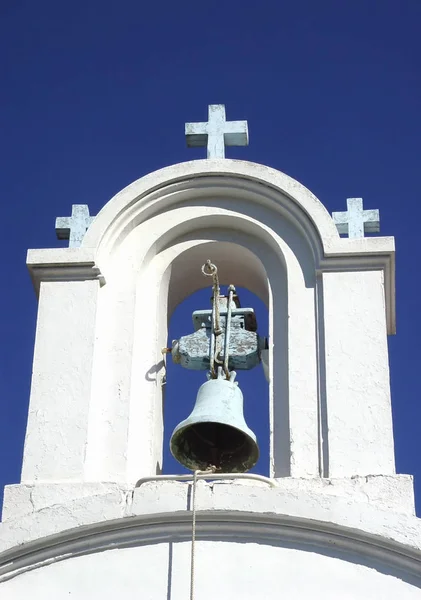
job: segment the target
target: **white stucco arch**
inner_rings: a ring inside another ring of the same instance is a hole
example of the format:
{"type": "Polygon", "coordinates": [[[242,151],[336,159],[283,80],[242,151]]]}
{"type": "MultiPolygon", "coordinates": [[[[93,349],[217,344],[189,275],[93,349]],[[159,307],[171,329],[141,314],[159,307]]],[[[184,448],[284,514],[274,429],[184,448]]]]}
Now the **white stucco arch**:
{"type": "MultiPolygon", "coordinates": [[[[224,159],[206,159],[187,162],[170,166],[149,174],[127,186],[112,198],[98,214],[83,240],[82,247],[101,269],[106,271],[106,260],[125,236],[135,227],[148,219],[157,212],[161,212],[182,201],[189,199],[199,204],[211,193],[219,197],[226,195],[230,198],[247,198],[251,204],[258,208],[270,206],[272,211],[284,216],[299,228],[314,254],[316,271],[336,270],[344,268],[353,269],[380,269],[384,272],[387,325],[389,333],[395,333],[394,250],[394,238],[379,238],[341,239],[331,218],[323,204],[305,186],[282,172],[263,165],[244,161],[224,159]]],[[[212,207],[209,212],[210,216],[214,214],[212,207]]]]}
{"type": "Polygon", "coordinates": [[[319,255],[330,250],[339,238],[335,225],[321,202],[304,186],[283,173],[262,165],[243,161],[223,159],[213,159],[188,162],[170,166],[145,176],[126,187],[109,201],[100,212],[84,238],[83,248],[96,248],[106,255],[134,227],[152,216],[156,211],[160,212],[183,200],[192,199],[201,204],[210,191],[213,195],[220,197],[225,194],[227,198],[247,198],[253,205],[270,206],[276,212],[287,214],[300,226],[308,237],[315,253],[319,255]]]}
{"type": "MultiPolygon", "coordinates": [[[[98,262],[107,282],[99,302],[98,333],[103,354],[97,357],[97,378],[93,378],[92,399],[101,398],[96,411],[93,399],[90,420],[95,439],[89,438],[86,455],[87,470],[102,461],[108,470],[114,462],[114,472],[103,473],[101,478],[114,478],[126,468],[130,481],[142,474],[149,474],[161,464],[162,448],[162,431],[161,392],[156,383],[161,376],[156,365],[162,364],[160,349],[166,345],[168,314],[181,299],[208,283],[200,273],[204,245],[230,243],[245,250],[223,255],[221,248],[213,252],[224,261],[218,264],[237,285],[244,285],[269,301],[271,347],[275,350],[269,362],[275,365],[270,385],[271,443],[271,473],[278,476],[297,474],[312,476],[320,473],[318,422],[316,328],[315,318],[316,257],[321,255],[319,234],[301,209],[299,221],[274,198],[268,199],[266,189],[243,189],[242,177],[199,179],[179,182],[177,190],[169,192],[173,176],[170,169],[169,184],[152,188],[154,209],[147,193],[139,200],[139,189],[145,182],[137,182],[125,193],[126,211],[130,211],[130,221],[122,207],[110,226],[100,222],[110,218],[111,209],[98,216],[97,239],[94,243],[95,232],[83,244],[97,244],[98,262]],[[120,330],[127,331],[127,359],[122,364],[122,371],[126,370],[128,360],[141,367],[138,373],[132,370],[127,398],[130,408],[126,409],[128,433],[105,424],[116,421],[110,416],[117,411],[115,404],[104,412],[104,397],[115,399],[116,360],[112,349],[120,330]],[[156,380],[150,382],[147,392],[141,373],[156,373],[156,380]],[[115,326],[118,318],[119,306],[121,311],[120,325],[112,330],[105,325],[112,313],[115,326]],[[129,400],[129,396],[143,399],[144,406],[129,400]],[[196,268],[188,259],[197,254],[196,268]],[[144,460],[144,471],[139,471],[139,460],[144,460]],[[150,322],[150,329],[144,322],[146,313],[150,322]],[[107,454],[107,448],[113,448],[113,456],[107,454]],[[103,434],[98,436],[101,419],[103,434]]],[[[108,204],[118,204],[118,196],[108,204]]]]}

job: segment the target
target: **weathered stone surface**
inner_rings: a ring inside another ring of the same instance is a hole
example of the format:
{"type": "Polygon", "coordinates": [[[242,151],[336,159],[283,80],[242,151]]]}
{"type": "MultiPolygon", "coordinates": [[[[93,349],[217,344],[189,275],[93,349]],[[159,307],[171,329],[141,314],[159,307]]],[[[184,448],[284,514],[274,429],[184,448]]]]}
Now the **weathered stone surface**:
{"type": "Polygon", "coordinates": [[[198,147],[207,146],[207,159],[223,159],[225,156],[225,146],[241,146],[248,145],[248,128],[247,121],[226,121],[225,105],[209,105],[208,114],[209,112],[208,122],[186,123],[185,128],[186,141],[189,147],[198,147]]]}
{"type": "Polygon", "coordinates": [[[347,212],[333,212],[332,217],[340,234],[347,234],[349,238],[360,238],[364,237],[365,232],[380,232],[380,223],[379,210],[363,210],[363,202],[362,198],[350,198],[347,201],[347,212]]]}
{"type": "MultiPolygon", "coordinates": [[[[337,487],[338,495],[307,489],[309,482],[295,482],[296,490],[291,489],[291,480],[285,479],[290,489],[269,487],[265,484],[238,482],[198,482],[196,500],[198,515],[196,556],[198,581],[208,573],[210,563],[219,564],[218,575],[229,586],[228,572],[221,565],[229,565],[230,576],[240,587],[245,577],[248,585],[241,597],[253,599],[255,581],[273,572],[266,572],[264,560],[278,564],[265,597],[278,598],[277,583],[284,560],[288,567],[282,580],[283,590],[291,594],[297,590],[297,581],[287,575],[288,569],[299,570],[305,565],[305,578],[317,592],[321,584],[320,567],[323,575],[323,597],[337,598],[343,588],[343,577],[349,578],[353,593],[360,593],[359,598],[392,600],[396,594],[405,599],[419,598],[421,593],[421,521],[413,516],[376,507],[368,502],[358,502],[349,489],[345,494],[341,482],[325,483],[324,489],[337,487]],[[238,567],[242,554],[239,547],[244,547],[251,558],[251,576],[245,576],[238,567]]],[[[108,599],[118,583],[120,569],[125,570],[117,558],[124,555],[124,561],[139,578],[126,577],[124,587],[131,594],[141,581],[143,593],[153,600],[162,597],[162,591],[177,590],[178,599],[189,580],[192,495],[191,484],[161,481],[145,483],[135,490],[108,491],[39,509],[28,515],[9,520],[0,525],[0,593],[7,600],[19,600],[30,587],[32,596],[38,599],[47,592],[60,599],[77,592],[80,597],[87,597],[94,589],[108,599]],[[161,576],[164,563],[172,573],[170,579],[161,576]],[[90,586],[95,568],[95,589],[90,586]],[[163,554],[157,550],[164,543],[163,554]],[[158,583],[164,579],[164,588],[158,583]],[[161,569],[156,569],[157,559],[161,569]]],[[[211,599],[204,589],[202,597],[211,599]]]]}
{"type": "Polygon", "coordinates": [[[72,213],[71,217],[58,217],[56,220],[56,233],[58,239],[69,239],[69,247],[79,247],[81,244],[87,230],[93,221],[94,217],[89,216],[89,209],[87,205],[72,205],[72,213]]]}

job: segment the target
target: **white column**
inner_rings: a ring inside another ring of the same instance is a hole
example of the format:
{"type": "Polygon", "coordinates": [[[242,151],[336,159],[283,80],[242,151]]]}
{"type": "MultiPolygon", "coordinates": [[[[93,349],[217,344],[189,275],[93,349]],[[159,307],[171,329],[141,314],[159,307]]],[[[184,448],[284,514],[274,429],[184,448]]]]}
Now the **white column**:
{"type": "Polygon", "coordinates": [[[102,291],[98,304],[97,321],[97,338],[93,360],[91,401],[89,411],[89,426],[85,460],[85,476],[88,481],[104,481],[125,482],[126,478],[130,397],[134,327],[135,290],[132,279],[126,275],[121,266],[121,276],[115,273],[108,273],[107,284],[102,291]]]}
{"type": "Polygon", "coordinates": [[[75,264],[51,268],[51,264],[38,269],[30,264],[31,269],[36,285],[41,280],[29,411],[22,470],[22,483],[37,481],[82,481],[85,449],[87,438],[88,414],[91,386],[92,360],[95,337],[96,304],[99,282],[91,265],[75,268],[75,264]]]}
{"type": "Polygon", "coordinates": [[[316,340],[315,323],[315,309],[314,288],[310,287],[306,288],[303,283],[299,289],[297,281],[293,287],[290,280],[290,291],[288,303],[289,316],[288,321],[288,344],[289,354],[288,361],[289,381],[290,439],[291,477],[315,477],[319,475],[318,422],[318,414],[317,397],[318,393],[316,340]]]}
{"type": "Polygon", "coordinates": [[[394,452],[389,377],[383,274],[381,270],[360,272],[323,273],[326,374],[326,400],[328,435],[328,472],[330,477],[343,477],[355,475],[394,474],[394,452]]]}

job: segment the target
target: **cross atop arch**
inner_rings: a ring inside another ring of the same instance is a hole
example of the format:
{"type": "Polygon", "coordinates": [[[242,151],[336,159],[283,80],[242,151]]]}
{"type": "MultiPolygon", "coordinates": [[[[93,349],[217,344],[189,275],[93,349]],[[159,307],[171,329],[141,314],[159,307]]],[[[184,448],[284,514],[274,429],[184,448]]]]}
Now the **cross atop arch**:
{"type": "Polygon", "coordinates": [[[57,217],[55,226],[57,238],[69,240],[69,247],[79,247],[87,230],[94,219],[89,213],[89,209],[87,205],[72,205],[72,213],[71,217],[57,217]]]}
{"type": "Polygon", "coordinates": [[[208,112],[208,122],[185,123],[185,133],[188,147],[198,147],[207,146],[207,158],[225,158],[225,146],[244,146],[248,145],[248,126],[247,121],[226,121],[225,105],[209,105],[208,112]]]}
{"type": "Polygon", "coordinates": [[[363,210],[363,202],[362,198],[347,198],[347,206],[348,210],[343,212],[333,212],[332,217],[340,234],[347,234],[349,238],[363,238],[366,232],[372,233],[380,231],[379,209],[363,210]]]}

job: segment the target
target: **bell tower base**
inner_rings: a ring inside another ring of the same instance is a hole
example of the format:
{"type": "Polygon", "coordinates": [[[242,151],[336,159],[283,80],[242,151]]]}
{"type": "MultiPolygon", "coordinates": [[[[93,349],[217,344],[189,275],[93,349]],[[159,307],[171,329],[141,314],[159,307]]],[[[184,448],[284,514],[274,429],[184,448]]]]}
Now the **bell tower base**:
{"type": "MultiPolygon", "coordinates": [[[[275,478],[274,497],[280,494],[297,498],[302,494],[309,494],[317,498],[336,498],[351,502],[366,503],[381,509],[415,516],[413,476],[400,474],[389,476],[385,475],[357,476],[349,478],[316,478],[312,479],[300,478],[275,478]]],[[[156,486],[171,486],[175,482],[166,480],[164,476],[157,476],[156,482],[141,483],[134,489],[130,486],[110,482],[98,483],[45,483],[9,485],[5,487],[3,511],[3,520],[16,519],[43,509],[64,506],[70,502],[88,503],[96,498],[111,494],[115,499],[119,498],[123,507],[135,501],[143,495],[143,490],[152,483],[156,486]]],[[[256,481],[238,480],[233,483],[246,486],[256,485],[256,481]]],[[[209,478],[209,486],[224,485],[232,481],[214,482],[209,478]]]]}

